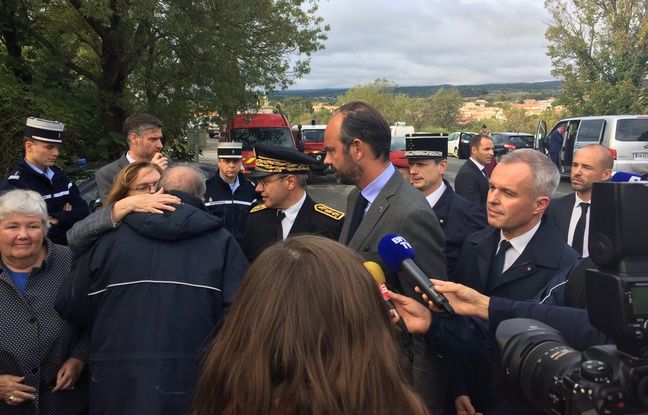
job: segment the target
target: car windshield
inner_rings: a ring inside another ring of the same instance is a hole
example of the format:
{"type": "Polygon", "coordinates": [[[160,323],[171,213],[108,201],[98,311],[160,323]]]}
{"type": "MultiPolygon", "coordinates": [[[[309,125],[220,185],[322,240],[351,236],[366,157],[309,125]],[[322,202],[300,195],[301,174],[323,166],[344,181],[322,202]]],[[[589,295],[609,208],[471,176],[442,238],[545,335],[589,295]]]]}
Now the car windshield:
{"type": "Polygon", "coordinates": [[[515,143],[533,143],[534,141],[534,137],[532,136],[526,136],[519,135],[521,136],[510,136],[510,142],[515,143]]]}
{"type": "Polygon", "coordinates": [[[618,119],[616,136],[619,141],[648,141],[648,119],[644,118],[639,119],[618,119]]]}
{"type": "Polygon", "coordinates": [[[242,128],[238,129],[232,129],[232,142],[241,142],[243,149],[250,150],[258,143],[263,143],[276,146],[289,147],[293,147],[292,137],[289,129],[285,128],[242,128]]]}
{"type": "Polygon", "coordinates": [[[302,139],[303,141],[312,142],[323,142],[324,138],[324,129],[302,129],[302,139]]]}
{"type": "Polygon", "coordinates": [[[405,150],[405,137],[403,136],[392,136],[390,146],[390,151],[401,151],[405,150]]]}

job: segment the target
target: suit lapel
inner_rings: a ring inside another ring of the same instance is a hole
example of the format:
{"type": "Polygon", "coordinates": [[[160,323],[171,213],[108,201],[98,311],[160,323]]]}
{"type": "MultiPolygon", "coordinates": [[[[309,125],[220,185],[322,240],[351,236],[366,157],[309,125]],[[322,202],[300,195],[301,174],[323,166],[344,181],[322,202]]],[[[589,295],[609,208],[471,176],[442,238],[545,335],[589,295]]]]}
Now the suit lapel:
{"type": "Polygon", "coordinates": [[[496,252],[496,248],[499,240],[499,229],[492,228],[491,233],[484,238],[478,241],[474,241],[475,245],[476,262],[478,267],[479,275],[484,291],[489,283],[491,266],[496,252]]]}
{"type": "MultiPolygon", "coordinates": [[[[366,213],[355,234],[349,243],[348,247],[357,251],[364,245],[365,241],[370,235],[381,218],[389,208],[390,204],[388,199],[396,193],[404,180],[394,168],[394,173],[372,203],[369,209],[366,213]]],[[[357,199],[357,194],[354,194],[352,207],[355,207],[355,202],[357,199]]],[[[345,227],[351,221],[345,221],[345,227]]],[[[351,203],[351,197],[348,202],[351,203]]],[[[348,234],[348,230],[345,234],[348,234]]]]}
{"type": "Polygon", "coordinates": [[[313,233],[314,226],[311,220],[314,209],[314,202],[307,194],[304,202],[297,215],[288,235],[291,236],[307,233],[313,233]]]}

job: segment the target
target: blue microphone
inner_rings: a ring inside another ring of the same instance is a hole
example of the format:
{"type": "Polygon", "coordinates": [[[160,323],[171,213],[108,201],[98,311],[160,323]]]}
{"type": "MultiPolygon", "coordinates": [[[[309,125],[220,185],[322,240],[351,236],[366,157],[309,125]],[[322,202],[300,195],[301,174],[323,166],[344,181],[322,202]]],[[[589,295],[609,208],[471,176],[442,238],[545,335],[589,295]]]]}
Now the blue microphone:
{"type": "Polygon", "coordinates": [[[429,279],[418,266],[414,263],[415,253],[410,244],[402,237],[396,234],[388,234],[381,239],[378,245],[378,253],[387,266],[395,272],[404,271],[435,306],[450,315],[455,315],[454,311],[446,297],[436,291],[433,285],[429,279]]]}
{"type": "Polygon", "coordinates": [[[642,181],[642,175],[633,173],[619,171],[614,174],[611,179],[611,182],[635,182],[642,181]]]}

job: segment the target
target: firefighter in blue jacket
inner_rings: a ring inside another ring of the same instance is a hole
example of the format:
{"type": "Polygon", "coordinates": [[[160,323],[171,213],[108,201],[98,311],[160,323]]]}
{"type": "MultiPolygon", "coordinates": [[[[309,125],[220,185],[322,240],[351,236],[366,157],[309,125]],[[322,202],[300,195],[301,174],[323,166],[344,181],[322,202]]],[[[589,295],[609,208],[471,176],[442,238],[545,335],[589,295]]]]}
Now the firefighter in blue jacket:
{"type": "Polygon", "coordinates": [[[62,170],[54,166],[59,153],[58,149],[61,143],[64,124],[59,122],[31,117],[27,119],[24,137],[25,157],[9,172],[0,185],[0,192],[15,189],[27,189],[39,192],[46,203],[50,217],[50,227],[48,233],[48,237],[52,242],[63,245],[67,245],[66,232],[78,221],[88,216],[90,212],[87,204],[80,195],[78,189],[66,176],[62,170]]]}

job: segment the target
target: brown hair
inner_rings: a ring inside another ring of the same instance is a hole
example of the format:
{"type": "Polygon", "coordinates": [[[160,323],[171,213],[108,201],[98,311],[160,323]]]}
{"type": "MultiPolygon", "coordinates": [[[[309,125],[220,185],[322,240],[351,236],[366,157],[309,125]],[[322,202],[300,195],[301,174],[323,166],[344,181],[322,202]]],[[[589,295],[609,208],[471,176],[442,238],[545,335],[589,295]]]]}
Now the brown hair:
{"type": "Polygon", "coordinates": [[[126,197],[129,189],[133,186],[139,172],[145,169],[152,169],[158,171],[162,176],[163,170],[158,165],[147,161],[138,161],[130,164],[122,169],[115,178],[113,185],[107,198],[107,204],[110,204],[120,200],[126,197]]]}
{"type": "Polygon", "coordinates": [[[404,377],[402,352],[397,344],[387,308],[375,282],[355,252],[336,242],[316,235],[301,235],[278,243],[264,250],[248,270],[223,327],[212,345],[196,390],[194,415],[243,415],[274,414],[308,415],[339,414],[388,414],[403,413],[419,415],[427,414],[425,406],[404,377]]]}

